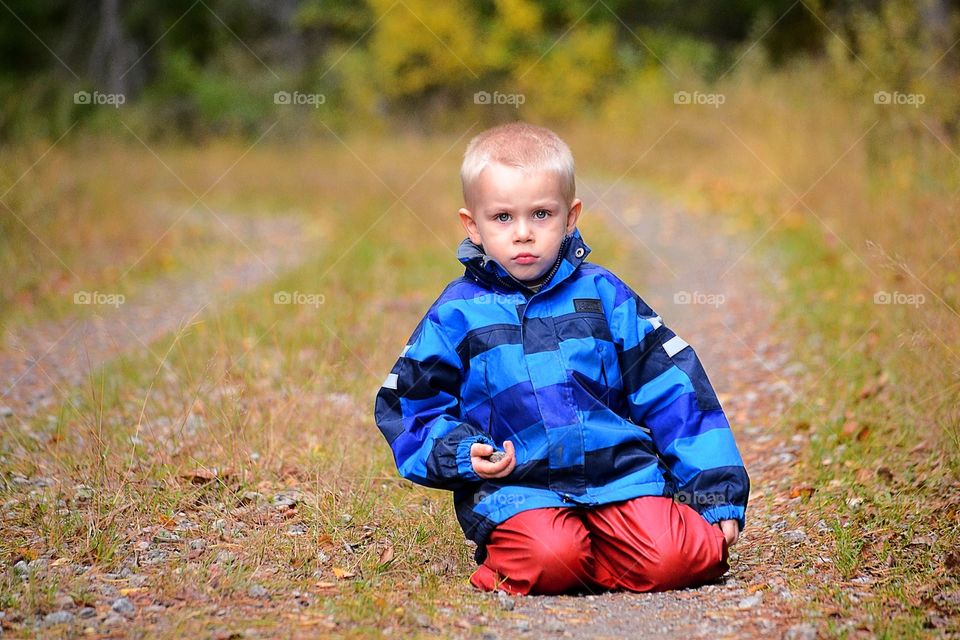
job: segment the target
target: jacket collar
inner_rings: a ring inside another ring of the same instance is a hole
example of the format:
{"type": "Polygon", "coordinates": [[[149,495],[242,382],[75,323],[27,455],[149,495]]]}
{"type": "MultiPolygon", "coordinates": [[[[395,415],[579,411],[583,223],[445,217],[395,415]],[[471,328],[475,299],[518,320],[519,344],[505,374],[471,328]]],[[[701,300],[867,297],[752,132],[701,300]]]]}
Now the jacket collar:
{"type": "MultiPolygon", "coordinates": [[[[457,255],[458,260],[465,265],[465,276],[470,276],[492,288],[497,286],[526,293],[533,293],[531,289],[510,275],[500,263],[484,252],[482,247],[474,243],[467,237],[462,240],[458,248],[457,255]]],[[[545,291],[554,287],[572,274],[591,251],[582,238],[577,227],[565,237],[558,256],[558,262],[553,266],[554,274],[549,280],[545,282],[539,292],[545,291]]]]}

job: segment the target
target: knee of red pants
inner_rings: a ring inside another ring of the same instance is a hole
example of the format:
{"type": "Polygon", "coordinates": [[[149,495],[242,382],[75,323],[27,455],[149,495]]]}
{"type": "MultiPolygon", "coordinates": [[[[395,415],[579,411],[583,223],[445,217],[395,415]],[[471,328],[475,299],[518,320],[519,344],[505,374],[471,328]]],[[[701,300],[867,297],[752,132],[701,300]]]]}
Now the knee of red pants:
{"type": "Polygon", "coordinates": [[[558,594],[583,587],[589,589],[593,586],[591,578],[593,563],[588,532],[573,509],[544,508],[525,511],[512,517],[494,529],[487,543],[487,557],[471,578],[471,584],[483,590],[501,588],[508,592],[522,594],[558,594]]]}
{"type": "Polygon", "coordinates": [[[665,497],[649,496],[605,506],[589,517],[591,528],[598,526],[604,533],[594,537],[594,549],[598,565],[599,581],[608,588],[624,588],[635,591],[658,591],[681,588],[703,583],[718,577],[728,570],[726,542],[719,528],[710,524],[692,508],[665,497]]]}

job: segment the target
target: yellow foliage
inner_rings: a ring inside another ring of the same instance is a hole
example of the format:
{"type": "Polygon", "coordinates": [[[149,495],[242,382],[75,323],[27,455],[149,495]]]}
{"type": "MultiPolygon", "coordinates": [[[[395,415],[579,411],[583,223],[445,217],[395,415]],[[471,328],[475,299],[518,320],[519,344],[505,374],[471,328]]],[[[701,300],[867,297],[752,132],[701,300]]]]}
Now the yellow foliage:
{"type": "Polygon", "coordinates": [[[589,98],[598,97],[604,87],[605,81],[616,69],[615,48],[615,30],[612,24],[579,26],[562,37],[560,41],[545,53],[531,59],[521,61],[513,70],[513,76],[518,90],[526,96],[525,107],[536,113],[548,118],[559,118],[573,116],[586,104],[589,98]]]}
{"type": "Polygon", "coordinates": [[[432,3],[425,0],[406,0],[402,3],[393,3],[388,0],[368,0],[377,18],[376,27],[370,36],[371,63],[379,81],[379,89],[389,97],[415,96],[433,87],[457,87],[476,80],[484,70],[481,50],[477,41],[476,17],[469,4],[456,0],[440,3],[432,3]]]}

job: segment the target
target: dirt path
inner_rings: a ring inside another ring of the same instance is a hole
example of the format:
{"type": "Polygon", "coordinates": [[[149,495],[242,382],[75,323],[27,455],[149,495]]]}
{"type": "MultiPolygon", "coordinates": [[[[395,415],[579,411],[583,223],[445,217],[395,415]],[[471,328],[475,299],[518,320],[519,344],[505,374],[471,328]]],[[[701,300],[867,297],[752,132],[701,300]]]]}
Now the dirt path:
{"type": "Polygon", "coordinates": [[[512,623],[498,637],[520,635],[555,637],[633,638],[817,637],[814,627],[797,622],[803,597],[788,590],[790,545],[802,542],[797,532],[786,531],[786,519],[780,514],[791,497],[787,471],[803,443],[782,441],[775,427],[783,412],[790,406],[801,370],[773,325],[773,307],[761,291],[778,277],[771,265],[760,264],[743,240],[721,230],[719,217],[702,217],[668,205],[622,183],[608,191],[601,181],[580,183],[582,197],[596,214],[606,216],[612,229],[634,239],[637,249],[636,272],[621,274],[664,319],[665,323],[696,348],[725,408],[751,479],[751,498],[747,512],[747,527],[731,551],[731,570],[719,582],[696,589],[654,594],[611,593],[593,596],[523,597],[510,600],[500,595],[503,607],[511,608],[512,623]]]}
{"type": "Polygon", "coordinates": [[[92,292],[79,292],[80,300],[92,305],[93,314],[20,328],[5,335],[0,350],[0,415],[25,418],[60,401],[94,371],[109,360],[127,352],[147,349],[153,340],[176,331],[229,298],[270,280],[299,263],[304,255],[305,243],[302,221],[292,217],[256,217],[221,214],[215,228],[227,245],[238,244],[236,259],[205,272],[160,279],[143,287],[128,299],[92,292]]]}

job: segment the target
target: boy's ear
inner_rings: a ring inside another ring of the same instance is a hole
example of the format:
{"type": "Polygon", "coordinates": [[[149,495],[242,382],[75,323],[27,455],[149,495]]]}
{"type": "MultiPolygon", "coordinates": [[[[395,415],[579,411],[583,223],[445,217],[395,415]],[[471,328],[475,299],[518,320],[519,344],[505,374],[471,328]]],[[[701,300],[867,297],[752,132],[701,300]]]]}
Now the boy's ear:
{"type": "Polygon", "coordinates": [[[579,199],[574,199],[568,214],[566,228],[566,233],[568,234],[572,232],[575,227],[582,210],[582,201],[579,199]]]}
{"type": "Polygon", "coordinates": [[[481,245],[481,238],[479,233],[477,224],[471,212],[465,208],[460,208],[458,212],[461,223],[471,241],[478,245],[481,245]]]}

